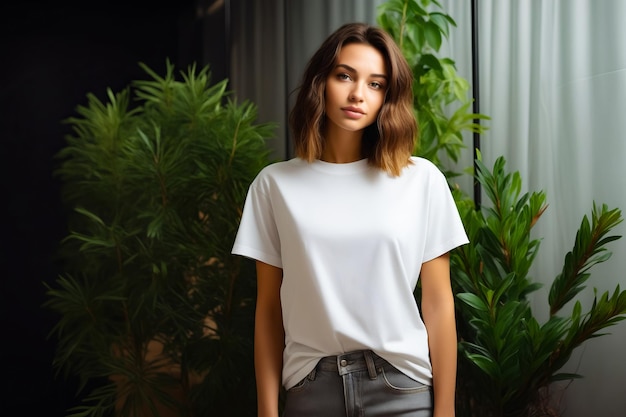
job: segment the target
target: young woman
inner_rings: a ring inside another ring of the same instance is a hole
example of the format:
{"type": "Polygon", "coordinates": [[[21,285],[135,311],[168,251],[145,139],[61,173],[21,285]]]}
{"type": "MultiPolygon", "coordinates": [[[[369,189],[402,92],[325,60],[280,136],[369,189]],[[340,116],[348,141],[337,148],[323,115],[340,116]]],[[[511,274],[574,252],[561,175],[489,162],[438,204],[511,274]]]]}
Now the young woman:
{"type": "Polygon", "coordinates": [[[446,181],[442,173],[429,161],[411,156],[418,133],[412,107],[412,72],[392,38],[380,29],[359,23],[344,25],[328,37],[308,63],[290,120],[297,157],[267,166],[250,185],[233,253],[256,259],[258,287],[255,328],[255,362],[259,417],[278,417],[280,385],[286,389],[284,417],[311,417],[454,416],[454,405],[457,347],[453,298],[450,284],[448,251],[468,241],[446,181]],[[419,276],[422,287],[421,313],[417,308],[413,294],[419,276]]]}

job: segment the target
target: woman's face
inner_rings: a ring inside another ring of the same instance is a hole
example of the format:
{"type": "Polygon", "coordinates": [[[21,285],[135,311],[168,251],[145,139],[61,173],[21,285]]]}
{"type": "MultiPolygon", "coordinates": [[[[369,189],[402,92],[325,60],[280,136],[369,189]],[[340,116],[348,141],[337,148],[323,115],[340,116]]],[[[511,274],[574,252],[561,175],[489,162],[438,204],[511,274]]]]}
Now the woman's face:
{"type": "Polygon", "coordinates": [[[342,47],[335,64],[326,81],[325,100],[325,109],[329,128],[336,128],[353,132],[360,131],[376,121],[379,112],[382,107],[388,82],[388,77],[384,59],[381,53],[371,45],[356,43],[352,43],[342,47]]]}

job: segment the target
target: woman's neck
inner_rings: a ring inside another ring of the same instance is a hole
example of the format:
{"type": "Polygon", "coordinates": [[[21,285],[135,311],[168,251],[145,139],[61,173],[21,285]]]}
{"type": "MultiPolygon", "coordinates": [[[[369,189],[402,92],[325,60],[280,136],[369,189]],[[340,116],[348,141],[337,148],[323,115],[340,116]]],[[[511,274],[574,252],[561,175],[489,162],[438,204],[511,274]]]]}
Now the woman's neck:
{"type": "Polygon", "coordinates": [[[348,163],[357,161],[363,158],[361,148],[363,131],[357,131],[353,132],[344,130],[340,131],[334,131],[331,129],[327,129],[325,137],[324,148],[321,156],[321,160],[333,163],[348,163]]]}

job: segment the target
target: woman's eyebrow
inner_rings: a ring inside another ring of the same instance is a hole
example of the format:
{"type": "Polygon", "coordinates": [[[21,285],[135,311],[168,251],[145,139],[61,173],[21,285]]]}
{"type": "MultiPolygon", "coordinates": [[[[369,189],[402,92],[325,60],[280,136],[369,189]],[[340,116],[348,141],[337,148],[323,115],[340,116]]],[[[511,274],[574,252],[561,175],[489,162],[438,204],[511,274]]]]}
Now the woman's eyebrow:
{"type": "MultiPolygon", "coordinates": [[[[346,64],[337,64],[336,67],[340,67],[345,69],[351,72],[356,73],[357,73],[356,69],[346,64]]],[[[386,80],[388,80],[388,77],[384,74],[378,74],[374,73],[369,75],[372,77],[375,77],[382,78],[386,80]]]]}

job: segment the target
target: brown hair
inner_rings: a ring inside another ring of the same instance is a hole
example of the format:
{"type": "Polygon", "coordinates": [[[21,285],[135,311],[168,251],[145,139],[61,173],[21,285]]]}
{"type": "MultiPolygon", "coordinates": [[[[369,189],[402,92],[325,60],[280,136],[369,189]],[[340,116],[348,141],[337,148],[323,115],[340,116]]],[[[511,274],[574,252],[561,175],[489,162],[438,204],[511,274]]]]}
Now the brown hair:
{"type": "Polygon", "coordinates": [[[417,122],[413,112],[412,71],[392,37],[381,29],[362,23],[350,23],[342,26],[328,37],[309,61],[302,78],[295,104],[289,115],[289,120],[294,142],[296,156],[310,162],[321,157],[324,143],[323,134],[325,126],[325,91],[327,77],[333,69],[342,46],[352,43],[359,43],[371,45],[383,55],[388,73],[388,82],[384,102],[376,121],[365,129],[362,141],[362,152],[371,164],[395,176],[400,175],[402,169],[408,165],[417,140],[417,122]]]}

